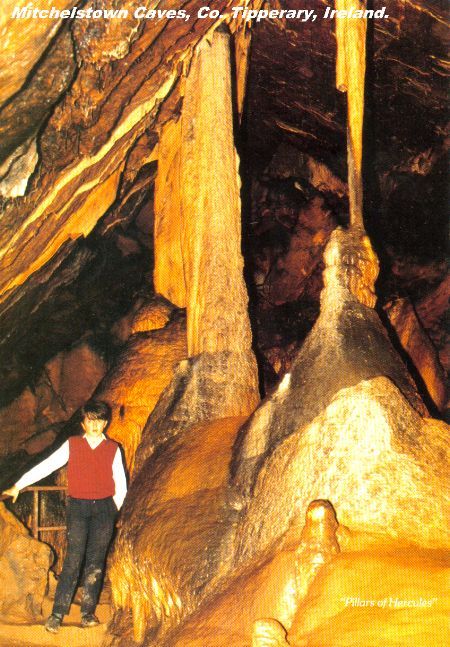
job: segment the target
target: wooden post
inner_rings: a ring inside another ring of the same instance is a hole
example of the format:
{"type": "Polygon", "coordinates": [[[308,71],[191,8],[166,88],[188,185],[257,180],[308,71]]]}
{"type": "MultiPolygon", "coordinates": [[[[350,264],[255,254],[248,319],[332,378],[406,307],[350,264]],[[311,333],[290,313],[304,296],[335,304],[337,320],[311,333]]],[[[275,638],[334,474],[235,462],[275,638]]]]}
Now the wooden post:
{"type": "Polygon", "coordinates": [[[38,539],[39,531],[39,492],[36,488],[33,492],[33,509],[32,530],[32,534],[34,538],[38,539]]]}

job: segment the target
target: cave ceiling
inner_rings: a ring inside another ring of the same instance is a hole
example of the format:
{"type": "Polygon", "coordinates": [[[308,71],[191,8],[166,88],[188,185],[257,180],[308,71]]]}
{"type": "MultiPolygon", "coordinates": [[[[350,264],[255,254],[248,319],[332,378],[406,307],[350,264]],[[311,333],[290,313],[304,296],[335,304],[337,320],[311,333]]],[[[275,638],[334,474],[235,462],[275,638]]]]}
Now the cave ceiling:
{"type": "MultiPolygon", "coordinates": [[[[161,125],[179,115],[183,89],[181,80],[188,67],[194,45],[214,27],[214,20],[140,21],[131,17],[118,21],[38,21],[39,26],[18,31],[9,17],[15,2],[6,0],[1,9],[2,28],[10,35],[0,52],[0,180],[2,217],[0,221],[0,352],[6,401],[11,398],[51,355],[89,331],[104,336],[111,323],[127,310],[138,293],[151,289],[152,241],[152,200],[161,125]]],[[[446,249],[446,184],[448,48],[448,16],[446,3],[440,0],[388,1],[389,19],[369,24],[366,121],[366,225],[385,267],[384,286],[386,299],[403,289],[417,302],[437,288],[444,276],[443,261],[446,249]]],[[[246,45],[250,43],[246,92],[236,124],[236,142],[241,159],[245,245],[248,266],[257,265],[262,247],[261,232],[285,253],[294,227],[289,214],[303,209],[304,226],[324,231],[346,222],[346,177],[345,96],[334,89],[336,45],[331,21],[266,20],[250,25],[238,20],[230,22],[237,49],[236,76],[242,80],[246,45]],[[280,232],[265,223],[282,220],[280,232]],[[315,182],[311,168],[325,180],[315,182]]],[[[270,298],[275,305],[297,316],[302,296],[306,322],[296,325],[303,335],[317,313],[321,263],[311,262],[309,285],[283,299],[270,298]]],[[[263,345],[274,345],[270,321],[256,291],[249,285],[259,325],[268,329],[263,345]]],[[[203,3],[191,1],[163,3],[194,14],[203,3]]],[[[229,0],[216,0],[211,4],[221,11],[235,4],[229,0]]],[[[265,268],[263,281],[270,277],[272,293],[279,278],[265,268]]],[[[321,13],[329,3],[315,0],[307,5],[321,13]]],[[[74,2],[60,0],[51,4],[62,9],[74,7],[74,2]]],[[[272,5],[291,8],[301,4],[283,0],[272,5]]],[[[108,7],[116,4],[107,0],[95,4],[108,7]]],[[[134,7],[135,3],[125,1],[121,8],[134,7]]],[[[441,315],[429,325],[440,325],[441,315]]]]}

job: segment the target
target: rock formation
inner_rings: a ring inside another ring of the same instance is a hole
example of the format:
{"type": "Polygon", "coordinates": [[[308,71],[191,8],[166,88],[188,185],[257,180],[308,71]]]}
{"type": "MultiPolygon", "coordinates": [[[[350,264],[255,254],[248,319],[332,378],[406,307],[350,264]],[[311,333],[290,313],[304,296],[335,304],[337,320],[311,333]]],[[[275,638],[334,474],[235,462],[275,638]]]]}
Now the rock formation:
{"type": "Polygon", "coordinates": [[[273,619],[261,619],[254,622],[252,637],[252,647],[283,647],[289,645],[289,644],[286,638],[286,631],[282,625],[277,621],[273,619]]]}
{"type": "Polygon", "coordinates": [[[48,585],[48,572],[53,559],[50,548],[46,545],[32,538],[24,526],[5,507],[0,501],[0,568],[2,575],[2,585],[0,593],[0,618],[2,622],[9,621],[35,621],[41,617],[43,599],[46,594],[48,585]]]}
{"type": "MultiPolygon", "coordinates": [[[[251,347],[251,335],[240,245],[240,212],[237,160],[232,138],[231,97],[229,35],[223,32],[215,32],[211,41],[203,41],[194,55],[186,82],[185,97],[181,118],[182,134],[179,164],[182,181],[179,210],[172,207],[161,214],[162,222],[155,244],[164,259],[171,248],[167,240],[179,237],[177,248],[182,251],[178,266],[184,278],[187,316],[187,349],[189,358],[179,364],[171,382],[162,394],[145,427],[136,455],[135,474],[123,513],[124,523],[118,538],[111,573],[111,579],[117,622],[122,634],[131,628],[122,620],[131,610],[133,637],[138,642],[161,637],[178,621],[196,606],[210,583],[220,570],[220,539],[226,520],[222,517],[224,476],[206,493],[200,482],[191,493],[191,485],[183,497],[183,508],[179,506],[180,495],[166,493],[167,503],[159,510],[168,522],[154,526],[147,516],[155,514],[155,503],[148,493],[161,490],[178,454],[192,435],[198,436],[213,427],[224,445],[227,420],[248,415],[258,403],[256,362],[251,347]],[[184,518],[183,527],[193,524],[196,548],[187,541],[185,553],[182,539],[174,561],[167,563],[159,547],[175,542],[181,514],[184,518]],[[215,127],[210,116],[218,111],[223,116],[218,155],[211,135],[215,127]],[[141,589],[143,571],[146,581],[152,582],[150,595],[141,589]],[[142,548],[136,553],[136,543],[142,548]]],[[[170,283],[181,281],[180,274],[158,279],[171,295],[170,283]]],[[[235,423],[230,426],[234,435],[237,427],[235,423]]]]}
{"type": "Polygon", "coordinates": [[[290,370],[272,396],[265,400],[242,429],[234,449],[231,485],[235,489],[230,504],[240,511],[233,547],[235,563],[244,563],[268,547],[286,531],[290,519],[315,499],[328,499],[332,504],[341,523],[358,529],[401,536],[426,546],[445,545],[447,534],[442,521],[446,503],[442,492],[445,476],[445,425],[421,419],[427,413],[402,362],[393,349],[377,315],[371,308],[374,304],[373,287],[377,272],[377,266],[367,238],[359,234],[335,230],[325,253],[325,287],[322,293],[320,316],[290,370]],[[432,505],[435,514],[428,514],[432,505]]]}
{"type": "Polygon", "coordinates": [[[128,468],[131,472],[134,466],[136,449],[141,440],[142,431],[161,394],[171,381],[177,364],[187,356],[186,339],[186,327],[184,318],[180,317],[171,322],[165,322],[165,306],[160,307],[156,303],[149,307],[144,306],[135,314],[131,329],[132,334],[122,349],[114,364],[96,391],[94,397],[108,402],[112,410],[112,418],[108,431],[109,436],[119,442],[124,450],[128,468]]]}
{"type": "MultiPolygon", "coordinates": [[[[429,336],[445,369],[449,365],[443,321],[448,292],[444,266],[447,93],[446,14],[439,2],[392,0],[387,19],[371,22],[322,19],[325,3],[311,0],[318,20],[230,18],[231,0],[214,0],[215,18],[200,19],[194,0],[182,3],[190,20],[136,19],[132,0],[120,4],[129,14],[121,20],[33,21],[11,22],[12,0],[6,0],[1,25],[8,35],[0,49],[0,208],[0,325],[1,417],[8,479],[56,436],[74,432],[69,417],[93,390],[114,409],[110,434],[124,446],[131,480],[110,566],[114,614],[107,641],[121,647],[245,647],[259,645],[392,647],[400,643],[435,647],[444,620],[442,547],[449,541],[445,525],[446,425],[429,417],[424,382],[438,410],[445,406],[440,365],[424,334],[429,336]],[[376,311],[390,303],[393,326],[416,368],[397,354],[376,311]],[[349,91],[348,103],[333,87],[338,39],[338,87],[349,91]],[[395,598],[417,600],[424,608],[401,608],[395,598]],[[366,115],[366,147],[362,147],[363,107],[366,115]],[[355,589],[374,605],[360,604],[355,589]],[[382,272],[375,290],[379,256],[382,272]],[[362,172],[365,176],[363,228],[362,172]]],[[[338,10],[366,6],[358,0],[336,0],[338,10]]],[[[97,0],[96,7],[116,8],[116,0],[97,0]]],[[[250,0],[245,8],[266,10],[261,0],[250,0]]],[[[31,607],[38,614],[41,578],[31,607]]],[[[75,2],[54,1],[55,8],[73,7],[75,2]]],[[[28,613],[20,598],[13,613],[28,613]]],[[[280,0],[274,6],[284,9],[291,3],[280,0]]],[[[168,0],[163,10],[180,7],[168,0]]]]}
{"type": "Polygon", "coordinates": [[[52,444],[62,423],[66,422],[91,396],[106,372],[105,362],[91,347],[88,341],[81,341],[74,348],[60,353],[47,362],[32,388],[28,387],[9,405],[0,410],[0,424],[2,428],[2,435],[0,441],[0,457],[24,449],[29,454],[36,454],[52,444]]]}
{"type": "Polygon", "coordinates": [[[438,411],[443,411],[447,408],[448,402],[446,387],[446,377],[439,360],[439,356],[422,326],[409,299],[404,298],[387,305],[386,309],[390,320],[402,346],[416,370],[422,379],[431,398],[438,411]]]}

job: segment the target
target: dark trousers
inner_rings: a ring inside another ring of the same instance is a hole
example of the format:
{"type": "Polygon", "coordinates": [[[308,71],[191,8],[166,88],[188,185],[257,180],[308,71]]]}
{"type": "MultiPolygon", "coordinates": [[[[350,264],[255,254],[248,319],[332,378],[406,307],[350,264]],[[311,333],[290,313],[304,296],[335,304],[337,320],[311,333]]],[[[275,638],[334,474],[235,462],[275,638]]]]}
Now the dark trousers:
{"type": "Polygon", "coordinates": [[[84,561],[83,584],[83,594],[81,604],[81,611],[82,615],[94,613],[99,597],[103,579],[103,574],[107,551],[112,537],[117,509],[112,497],[97,500],[79,499],[68,497],[67,508],[67,551],[56,590],[53,609],[53,613],[63,616],[68,613],[84,561]]]}

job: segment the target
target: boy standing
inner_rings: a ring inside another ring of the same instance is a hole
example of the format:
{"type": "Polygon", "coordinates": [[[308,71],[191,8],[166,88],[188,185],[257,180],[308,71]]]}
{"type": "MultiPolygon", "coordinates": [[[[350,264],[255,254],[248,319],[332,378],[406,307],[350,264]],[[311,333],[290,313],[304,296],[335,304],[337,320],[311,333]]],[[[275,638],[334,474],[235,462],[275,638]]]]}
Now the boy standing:
{"type": "Polygon", "coordinates": [[[55,634],[59,629],[64,616],[68,613],[79,577],[84,558],[83,593],[81,604],[81,625],[86,628],[99,624],[95,611],[101,588],[107,551],[113,534],[115,519],[126,495],[126,477],[119,445],[103,434],[110,420],[110,408],[105,402],[91,401],[83,407],[81,424],[85,435],[71,437],[47,458],[23,475],[14,486],[3,492],[15,500],[22,489],[40,480],[68,463],[67,532],[67,551],[57,586],[52,613],[45,623],[46,630],[55,634]]]}

